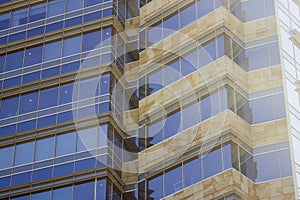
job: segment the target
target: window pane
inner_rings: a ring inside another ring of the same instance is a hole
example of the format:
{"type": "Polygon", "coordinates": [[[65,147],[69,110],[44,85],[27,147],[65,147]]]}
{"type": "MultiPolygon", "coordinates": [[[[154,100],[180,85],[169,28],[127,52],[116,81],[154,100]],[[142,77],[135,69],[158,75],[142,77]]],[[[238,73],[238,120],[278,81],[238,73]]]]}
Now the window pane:
{"type": "Polygon", "coordinates": [[[147,199],[159,200],[160,199],[163,197],[163,176],[161,175],[157,177],[148,181],[147,195],[148,196],[147,199]]]}
{"type": "Polygon", "coordinates": [[[2,99],[1,106],[1,116],[2,120],[4,118],[11,117],[17,115],[18,111],[19,96],[18,98],[18,96],[16,97],[4,99],[2,99]]]}
{"type": "Polygon", "coordinates": [[[197,102],[182,109],[182,130],[184,130],[193,126],[199,123],[200,121],[200,104],[197,102]]]}
{"type": "Polygon", "coordinates": [[[63,56],[66,56],[78,53],[80,53],[81,49],[81,36],[76,36],[78,37],[67,38],[69,39],[64,39],[63,48],[63,56]]]}
{"type": "Polygon", "coordinates": [[[104,74],[106,75],[102,75],[100,78],[100,95],[109,93],[110,91],[110,76],[111,78],[110,74],[104,74]]]}
{"type": "Polygon", "coordinates": [[[164,72],[164,86],[166,86],[180,79],[180,63],[178,59],[176,59],[176,60],[170,63],[166,64],[167,65],[163,68],[164,72]]]}
{"type": "Polygon", "coordinates": [[[44,61],[46,61],[56,59],[61,57],[62,46],[62,42],[61,40],[59,41],[54,42],[46,44],[45,43],[44,52],[44,61]]]}
{"type": "Polygon", "coordinates": [[[180,166],[176,168],[165,172],[165,193],[164,195],[166,196],[182,189],[182,166],[180,166]]]}
{"type": "Polygon", "coordinates": [[[93,200],[94,198],[94,182],[87,182],[89,183],[79,184],[74,186],[74,200],[83,200],[81,199],[89,200],[93,200]]]}
{"type": "Polygon", "coordinates": [[[163,26],[164,30],[163,28],[164,39],[165,38],[175,32],[179,29],[179,25],[178,14],[177,12],[175,13],[171,16],[165,19],[164,18],[163,26]]]}
{"type": "Polygon", "coordinates": [[[65,200],[70,199],[72,199],[72,186],[68,186],[70,187],[58,188],[60,189],[54,189],[52,195],[52,200],[58,200],[67,199],[65,200]]]}
{"type": "Polygon", "coordinates": [[[162,40],[162,23],[158,23],[158,24],[153,25],[153,27],[148,28],[147,31],[147,40],[148,38],[147,45],[148,47],[156,43],[161,40],[162,40]]]}
{"type": "Polygon", "coordinates": [[[8,71],[16,69],[21,68],[23,64],[23,61],[24,51],[18,51],[13,53],[7,54],[6,61],[6,71],[8,71]]]}
{"type": "Polygon", "coordinates": [[[182,9],[181,10],[179,14],[180,16],[180,28],[182,28],[195,21],[196,19],[196,7],[194,3],[190,5],[189,5],[186,7],[182,9]]]}
{"type": "Polygon", "coordinates": [[[34,93],[25,94],[21,95],[20,100],[20,114],[26,113],[29,112],[35,111],[37,110],[38,102],[38,92],[34,92],[34,93]]]}
{"type": "Polygon", "coordinates": [[[29,163],[31,163],[33,161],[34,145],[34,141],[26,143],[16,145],[15,155],[14,164],[15,166],[24,164],[29,163]]]}
{"type": "Polygon", "coordinates": [[[66,0],[66,12],[68,12],[79,9],[83,8],[83,1],[81,0],[66,0]]]}
{"type": "Polygon", "coordinates": [[[84,0],[84,6],[86,7],[90,6],[95,5],[102,2],[102,0],[84,0]]]}
{"type": "Polygon", "coordinates": [[[275,104],[274,106],[276,107],[274,107],[276,110],[276,119],[286,118],[284,117],[286,117],[285,104],[284,99],[284,95],[282,94],[276,94],[278,95],[274,95],[275,104]]]}
{"type": "Polygon", "coordinates": [[[258,19],[265,17],[265,11],[264,13],[265,8],[264,1],[260,0],[250,0],[252,1],[248,1],[242,2],[242,3],[245,19],[246,22],[258,19]]]}
{"type": "Polygon", "coordinates": [[[97,127],[93,128],[81,130],[78,131],[77,146],[77,152],[82,151],[83,151],[96,148],[97,146],[97,127]]]}
{"type": "Polygon", "coordinates": [[[31,195],[31,200],[50,200],[51,192],[49,191],[45,191],[47,192],[42,192],[36,193],[31,195]]]}
{"type": "Polygon", "coordinates": [[[274,113],[274,109],[273,96],[270,96],[266,97],[253,100],[250,101],[250,107],[252,114],[252,120],[253,124],[269,121],[274,120],[275,118],[274,113]]]}
{"type": "Polygon", "coordinates": [[[36,46],[38,47],[34,47],[32,48],[26,49],[25,54],[25,59],[24,66],[28,66],[33,65],[39,63],[43,62],[42,61],[43,46],[36,46]]]}
{"type": "Polygon", "coordinates": [[[222,153],[220,148],[213,150],[207,154],[205,156],[204,154],[203,160],[204,178],[205,179],[214,175],[222,171],[222,153]]]}
{"type": "Polygon", "coordinates": [[[0,24],[0,30],[3,30],[8,28],[9,27],[10,17],[10,13],[5,13],[7,14],[3,14],[1,15],[0,24]]]}
{"type": "Polygon", "coordinates": [[[106,28],[103,28],[102,31],[101,44],[102,48],[103,46],[107,46],[111,45],[112,33],[112,28],[110,27],[106,28]]]}
{"type": "Polygon", "coordinates": [[[0,156],[1,160],[0,165],[0,170],[3,169],[7,168],[12,167],[13,156],[14,150],[14,146],[9,146],[11,147],[1,148],[0,151],[0,156]]]}
{"type": "Polygon", "coordinates": [[[162,87],[162,72],[161,68],[156,71],[152,73],[148,76],[148,85],[149,87],[147,89],[147,93],[148,95],[152,94],[157,91],[161,89],[162,87]]]}
{"type": "Polygon", "coordinates": [[[147,134],[148,132],[147,142],[148,146],[151,146],[158,143],[163,140],[163,125],[161,120],[158,120],[160,121],[150,124],[152,125],[147,126],[147,134]]]}
{"type": "MultiPolygon", "coordinates": [[[[71,84],[62,85],[60,88],[59,95],[60,99],[59,100],[59,104],[65,104],[67,103],[72,102],[73,94],[73,88],[76,87],[76,88],[78,87],[74,86],[74,83],[69,83],[71,84]]],[[[78,94],[77,90],[76,93],[78,94]]],[[[74,99],[75,100],[78,98],[74,99]]]]}
{"type": "Polygon", "coordinates": [[[101,42],[100,38],[101,34],[100,31],[95,31],[97,32],[92,32],[83,34],[82,51],[86,51],[96,49],[94,48],[99,48],[100,46],[100,42],[101,42]]]}
{"type": "Polygon", "coordinates": [[[24,24],[26,24],[28,19],[28,8],[23,8],[25,9],[17,10],[16,10],[12,12],[12,16],[11,27],[18,26],[24,24]]]}
{"type": "Polygon", "coordinates": [[[37,161],[52,158],[54,157],[54,137],[50,137],[52,138],[48,138],[37,140],[36,142],[35,157],[35,161],[37,161]]]}
{"type": "Polygon", "coordinates": [[[292,176],[292,168],[291,163],[290,150],[284,150],[279,152],[280,156],[281,168],[281,177],[292,176]]]}
{"type": "Polygon", "coordinates": [[[165,121],[164,128],[164,139],[166,139],[180,132],[180,129],[181,115],[180,111],[177,111],[177,112],[169,114],[168,115],[165,121]]]}
{"type": "Polygon", "coordinates": [[[196,70],[198,66],[198,61],[197,50],[195,49],[196,50],[192,50],[192,52],[190,52],[182,57],[181,62],[181,73],[184,77],[185,76],[189,74],[196,70]]]}
{"type": "Polygon", "coordinates": [[[56,156],[61,156],[73,153],[75,152],[76,141],[76,137],[75,132],[72,132],[70,133],[59,135],[56,137],[56,156]]]}
{"type": "Polygon", "coordinates": [[[279,152],[273,152],[267,154],[256,156],[254,158],[254,162],[256,163],[257,171],[257,176],[255,180],[256,182],[260,182],[278,178],[280,178],[280,169],[279,156],[279,152]]]}
{"type": "Polygon", "coordinates": [[[48,2],[48,8],[47,6],[48,11],[47,16],[49,17],[61,14],[64,12],[64,0],[55,0],[57,1],[52,1],[48,2]]]}
{"type": "Polygon", "coordinates": [[[97,198],[95,199],[100,200],[106,199],[106,181],[105,179],[103,180],[98,180],[97,183],[97,191],[96,189],[97,194],[97,198]]]}
{"type": "Polygon", "coordinates": [[[277,42],[275,43],[269,44],[270,61],[270,64],[271,66],[280,64],[280,60],[279,47],[277,42]]]}
{"type": "Polygon", "coordinates": [[[29,21],[30,22],[31,22],[43,19],[45,18],[46,10],[46,5],[45,3],[43,4],[39,4],[34,6],[30,6],[29,21]]]}
{"type": "Polygon", "coordinates": [[[249,49],[246,50],[245,54],[247,63],[247,67],[250,71],[259,69],[264,68],[269,66],[269,62],[268,49],[266,45],[262,46],[249,49]]]}
{"type": "Polygon", "coordinates": [[[193,160],[188,162],[184,163],[184,187],[187,187],[202,180],[202,160],[201,158],[197,158],[193,160]]]}
{"type": "Polygon", "coordinates": [[[197,9],[198,15],[197,17],[198,19],[213,11],[214,9],[214,1],[210,0],[198,0],[197,5],[197,9]]]}
{"type": "Polygon", "coordinates": [[[42,109],[52,107],[57,105],[58,97],[58,88],[53,88],[49,89],[43,90],[40,92],[40,103],[39,108],[42,109]]]}

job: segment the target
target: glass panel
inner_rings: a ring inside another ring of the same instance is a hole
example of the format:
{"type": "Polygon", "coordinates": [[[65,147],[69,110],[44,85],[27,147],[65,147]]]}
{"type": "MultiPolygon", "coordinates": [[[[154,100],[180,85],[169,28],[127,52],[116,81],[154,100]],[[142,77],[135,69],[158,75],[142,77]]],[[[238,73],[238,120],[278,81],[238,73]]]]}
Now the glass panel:
{"type": "Polygon", "coordinates": [[[28,19],[28,8],[23,8],[25,9],[17,10],[13,11],[12,14],[11,27],[22,25],[22,24],[26,24],[28,19]]]}
{"type": "Polygon", "coordinates": [[[250,108],[252,116],[252,123],[254,124],[263,122],[270,121],[275,119],[274,112],[274,105],[273,96],[269,96],[263,98],[252,100],[250,102],[250,108]]]}
{"type": "Polygon", "coordinates": [[[74,200],[84,200],[82,199],[89,200],[94,200],[94,182],[87,182],[89,183],[79,184],[74,186],[74,200]]]}
{"type": "Polygon", "coordinates": [[[147,91],[148,95],[152,94],[157,91],[161,89],[162,87],[162,71],[163,70],[159,69],[158,70],[152,73],[148,76],[148,86],[147,91]]]}
{"type": "Polygon", "coordinates": [[[24,164],[29,163],[31,163],[33,161],[34,145],[34,141],[26,143],[16,145],[15,155],[14,164],[15,166],[24,164]]]}
{"type": "Polygon", "coordinates": [[[182,130],[184,130],[193,126],[199,123],[200,121],[200,106],[198,102],[197,102],[182,109],[182,130]]]}
{"type": "Polygon", "coordinates": [[[0,24],[0,30],[3,30],[9,28],[10,17],[10,13],[5,13],[7,14],[3,14],[1,15],[0,24]]]}
{"type": "Polygon", "coordinates": [[[102,31],[101,44],[102,48],[103,46],[107,46],[111,45],[112,35],[112,28],[110,27],[106,28],[103,28],[102,31]]]}
{"type": "Polygon", "coordinates": [[[43,62],[42,61],[43,47],[44,46],[38,46],[36,47],[31,48],[27,49],[26,48],[25,55],[25,59],[24,66],[28,66],[33,65],[39,63],[43,62]]]}
{"type": "Polygon", "coordinates": [[[285,103],[284,99],[284,95],[282,94],[276,94],[278,95],[274,95],[275,104],[274,106],[276,114],[276,119],[278,119],[285,118],[286,116],[285,103]]]}
{"type": "Polygon", "coordinates": [[[83,2],[85,1],[79,0],[66,0],[66,12],[68,12],[79,9],[83,8],[83,2]]]}
{"type": "Polygon", "coordinates": [[[159,200],[160,199],[163,197],[163,176],[161,175],[148,181],[147,187],[148,185],[147,192],[147,199],[159,200]]]}
{"type": "Polygon", "coordinates": [[[100,42],[101,42],[100,38],[101,34],[100,31],[94,31],[96,32],[84,33],[83,36],[82,47],[82,51],[86,51],[96,49],[94,48],[99,48],[100,46],[100,42]]]}
{"type": "Polygon", "coordinates": [[[35,111],[37,110],[38,102],[38,92],[33,92],[35,93],[23,94],[21,95],[20,100],[20,114],[26,113],[29,112],[35,111]]]}
{"type": "Polygon", "coordinates": [[[29,18],[29,22],[31,22],[39,20],[44,19],[46,14],[46,5],[45,3],[43,4],[39,4],[34,6],[30,6],[29,18]]]}
{"type": "Polygon", "coordinates": [[[290,150],[284,150],[279,152],[280,157],[281,169],[281,177],[292,176],[292,170],[291,161],[290,150]]]}
{"type": "MultiPolygon", "coordinates": [[[[247,65],[247,67],[250,71],[259,69],[264,68],[269,66],[269,57],[267,45],[265,45],[263,46],[257,47],[249,49],[247,49],[245,53],[247,65]]],[[[262,0],[258,0],[260,1],[262,0]]]]}
{"type": "Polygon", "coordinates": [[[87,7],[98,4],[102,2],[102,0],[84,0],[84,6],[87,7]]]}
{"type": "Polygon", "coordinates": [[[14,97],[5,99],[2,99],[1,104],[1,116],[2,120],[4,118],[11,117],[17,115],[18,111],[18,109],[19,97],[18,96],[14,97]]]}
{"type": "Polygon", "coordinates": [[[184,170],[184,187],[187,187],[202,180],[202,160],[201,158],[197,158],[195,159],[187,162],[183,164],[184,170]]]}
{"type": "Polygon", "coordinates": [[[39,108],[42,109],[52,107],[57,105],[58,97],[58,88],[49,88],[51,89],[46,89],[41,91],[40,94],[40,103],[39,108]]]}
{"type": "Polygon", "coordinates": [[[265,17],[265,9],[264,0],[253,0],[249,1],[243,2],[242,3],[244,14],[245,20],[246,22],[258,19],[265,17]]]}
{"type": "Polygon", "coordinates": [[[214,1],[212,0],[198,0],[197,5],[197,13],[198,11],[197,17],[198,19],[213,11],[214,9],[214,1]]]}
{"type": "Polygon", "coordinates": [[[164,85],[166,86],[180,79],[180,63],[178,59],[175,60],[170,63],[166,64],[167,65],[163,68],[164,72],[164,85]]]}
{"type": "Polygon", "coordinates": [[[173,193],[182,189],[182,166],[180,166],[176,168],[165,172],[165,196],[169,195],[173,193]]]}
{"type": "Polygon", "coordinates": [[[47,192],[41,192],[33,194],[35,193],[33,193],[31,196],[31,200],[50,200],[51,192],[49,191],[45,191],[47,192]]]}
{"type": "Polygon", "coordinates": [[[163,130],[162,132],[163,125],[161,120],[158,120],[160,121],[150,124],[152,125],[147,126],[147,134],[148,132],[147,143],[148,145],[146,146],[151,146],[160,142],[161,140],[162,142],[163,136],[163,130]]]}
{"type": "Polygon", "coordinates": [[[105,179],[103,180],[98,180],[97,183],[97,187],[96,191],[97,195],[96,200],[102,200],[106,199],[106,181],[105,179]]]}
{"type": "Polygon", "coordinates": [[[75,132],[72,132],[70,133],[59,135],[56,137],[56,156],[61,156],[73,153],[75,152],[76,141],[76,137],[75,132]]]}
{"type": "Polygon", "coordinates": [[[44,52],[44,61],[46,61],[56,59],[61,57],[62,46],[62,42],[61,40],[59,41],[54,42],[46,44],[45,43],[44,52]]]}
{"type": "Polygon", "coordinates": [[[270,64],[271,66],[280,64],[280,60],[279,47],[277,42],[275,43],[269,44],[269,48],[270,60],[270,64]]]}
{"type": "Polygon", "coordinates": [[[172,14],[172,16],[167,17],[169,18],[164,19],[163,24],[163,37],[165,38],[175,32],[179,29],[179,24],[178,13],[176,12],[177,13],[172,14]]]}
{"type": "Polygon", "coordinates": [[[222,171],[222,155],[221,148],[220,148],[213,150],[207,154],[203,156],[203,162],[204,176],[203,178],[205,179],[214,175],[222,171]]]}
{"type": "Polygon", "coordinates": [[[105,74],[101,76],[100,79],[100,95],[109,93],[110,91],[110,76],[111,78],[110,74],[105,74]]]}
{"type": "Polygon", "coordinates": [[[278,178],[280,178],[280,167],[279,156],[279,152],[273,152],[267,154],[256,156],[254,157],[254,161],[256,165],[257,172],[257,176],[255,180],[256,182],[260,182],[278,178]]]}
{"type": "Polygon", "coordinates": [[[180,127],[181,117],[181,113],[180,111],[176,111],[175,113],[168,114],[168,115],[165,121],[164,128],[164,139],[166,139],[176,134],[181,131],[180,127]]]}
{"type": "Polygon", "coordinates": [[[41,139],[36,141],[35,156],[35,161],[37,161],[52,158],[54,157],[54,137],[50,137],[50,138],[41,139]]]}
{"type": "Polygon", "coordinates": [[[0,151],[0,156],[1,160],[0,165],[0,170],[3,169],[7,168],[12,167],[13,162],[12,162],[13,160],[14,146],[9,146],[11,147],[1,148],[0,151]]]}
{"type": "Polygon", "coordinates": [[[77,152],[93,149],[97,147],[97,127],[93,128],[81,130],[78,131],[77,146],[77,152]]]}
{"type": "Polygon", "coordinates": [[[7,54],[6,61],[6,71],[8,71],[16,69],[21,68],[23,64],[23,61],[24,51],[18,51],[13,53],[7,54]]]}
{"type": "Polygon", "coordinates": [[[240,167],[241,173],[245,175],[247,177],[254,181],[255,175],[254,165],[253,158],[249,153],[244,150],[245,149],[240,148],[240,167]]]}
{"type": "MultiPolygon", "coordinates": [[[[75,84],[74,83],[70,83],[70,84],[63,85],[60,87],[59,96],[60,97],[59,100],[59,104],[65,104],[71,102],[72,102],[73,94],[73,90],[74,86],[76,89],[77,87],[73,85],[75,84]]],[[[75,91],[76,94],[79,94],[77,93],[79,92],[75,91]]],[[[78,98],[74,99],[74,100],[78,100],[76,99],[78,98]]]]}
{"type": "Polygon", "coordinates": [[[151,27],[147,29],[147,37],[148,41],[147,42],[147,46],[150,46],[156,43],[161,40],[162,40],[162,23],[157,23],[159,24],[155,24],[151,27]]]}
{"type": "Polygon", "coordinates": [[[48,2],[48,5],[47,10],[48,8],[47,16],[49,17],[61,14],[65,13],[64,12],[64,0],[54,0],[56,1],[52,1],[48,2]]]}
{"type": "Polygon", "coordinates": [[[188,54],[183,56],[181,60],[181,73],[184,77],[185,76],[191,73],[197,69],[198,67],[198,62],[197,49],[195,49],[188,53],[188,54]]]}
{"type": "Polygon", "coordinates": [[[70,187],[58,188],[60,189],[54,189],[52,195],[52,200],[58,200],[67,199],[65,200],[70,199],[72,199],[72,186],[68,186],[70,187]]]}
{"type": "Polygon", "coordinates": [[[190,5],[189,5],[186,7],[181,9],[179,14],[180,18],[180,28],[182,28],[195,21],[196,19],[196,7],[194,3],[190,5]]]}
{"type": "Polygon", "coordinates": [[[81,36],[76,36],[78,37],[67,38],[69,39],[64,39],[63,46],[63,56],[68,56],[74,54],[80,53],[81,49],[81,36]]]}
{"type": "Polygon", "coordinates": [[[38,170],[33,171],[32,180],[33,182],[43,180],[48,179],[52,177],[52,170],[53,168],[51,167],[47,167],[49,168],[45,168],[38,170]]]}

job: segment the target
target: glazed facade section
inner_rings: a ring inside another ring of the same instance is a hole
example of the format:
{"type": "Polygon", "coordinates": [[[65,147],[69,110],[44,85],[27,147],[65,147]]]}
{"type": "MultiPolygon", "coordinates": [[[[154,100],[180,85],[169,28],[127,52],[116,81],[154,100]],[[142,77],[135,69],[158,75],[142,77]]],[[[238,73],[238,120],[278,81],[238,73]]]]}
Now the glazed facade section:
{"type": "Polygon", "coordinates": [[[296,199],[298,186],[298,140],[297,109],[299,96],[296,91],[298,54],[297,37],[298,24],[295,0],[167,0],[50,0],[14,1],[0,0],[0,200],[32,200],[85,199],[90,200],[191,199],[244,200],[257,199],[296,199]]]}

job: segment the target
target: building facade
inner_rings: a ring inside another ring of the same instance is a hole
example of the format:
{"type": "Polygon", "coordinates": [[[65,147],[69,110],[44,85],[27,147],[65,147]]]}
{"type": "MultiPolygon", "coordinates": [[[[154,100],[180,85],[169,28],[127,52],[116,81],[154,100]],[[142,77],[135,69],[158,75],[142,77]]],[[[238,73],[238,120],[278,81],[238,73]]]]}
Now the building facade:
{"type": "Polygon", "coordinates": [[[259,199],[300,199],[300,109],[299,105],[300,27],[300,2],[296,0],[73,0],[12,0],[0,0],[0,200],[88,200],[121,199],[125,200],[188,199],[244,200],[259,199]]]}

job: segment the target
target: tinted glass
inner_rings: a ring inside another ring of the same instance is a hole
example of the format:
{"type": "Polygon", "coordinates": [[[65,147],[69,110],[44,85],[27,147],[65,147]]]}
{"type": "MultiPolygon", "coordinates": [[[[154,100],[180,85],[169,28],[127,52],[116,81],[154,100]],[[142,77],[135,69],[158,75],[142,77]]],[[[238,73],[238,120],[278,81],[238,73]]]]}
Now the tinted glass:
{"type": "Polygon", "coordinates": [[[74,186],[74,200],[83,200],[81,199],[90,200],[94,200],[94,182],[88,182],[90,183],[86,183],[77,185],[74,186]]]}
{"type": "Polygon", "coordinates": [[[58,200],[67,199],[65,200],[69,199],[72,199],[72,187],[70,186],[68,187],[61,188],[57,189],[54,189],[52,195],[52,200],[58,200]]]}
{"type": "Polygon", "coordinates": [[[52,138],[48,138],[37,140],[36,142],[35,157],[35,161],[47,159],[55,157],[54,156],[54,137],[50,137],[52,138]]]}
{"type": "Polygon", "coordinates": [[[62,49],[62,41],[55,41],[57,42],[53,42],[51,43],[45,44],[44,51],[44,61],[52,60],[58,58],[60,58],[62,49]]]}
{"type": "Polygon", "coordinates": [[[16,52],[7,54],[6,61],[6,71],[12,70],[15,69],[21,68],[23,64],[23,61],[24,51],[20,51],[16,52]]]}
{"type": "Polygon", "coordinates": [[[66,12],[67,12],[83,8],[83,2],[85,1],[81,0],[66,0],[66,12]]]}
{"type": "Polygon", "coordinates": [[[63,104],[67,103],[72,102],[73,94],[72,96],[73,92],[74,84],[72,83],[64,85],[63,84],[60,88],[59,95],[60,98],[59,99],[59,104],[63,104]]]}
{"type": "Polygon", "coordinates": [[[58,97],[58,88],[53,88],[49,89],[43,90],[40,92],[40,103],[39,108],[42,109],[55,106],[57,105],[58,97]]]}
{"type": "Polygon", "coordinates": [[[75,132],[72,132],[70,133],[59,135],[56,137],[56,156],[60,156],[70,154],[75,152],[76,138],[75,132]]]}
{"type": "Polygon", "coordinates": [[[29,143],[18,144],[16,147],[15,154],[14,165],[19,165],[29,163],[33,161],[34,146],[34,142],[27,142],[29,143]]]}
{"type": "Polygon", "coordinates": [[[190,5],[189,5],[186,7],[182,9],[181,10],[179,14],[180,18],[180,28],[182,28],[195,21],[196,19],[196,7],[194,3],[190,5]]]}
{"type": "Polygon", "coordinates": [[[212,176],[222,171],[222,153],[220,148],[215,150],[214,150],[205,155],[204,154],[203,160],[204,178],[204,179],[212,176]]]}
{"type": "Polygon", "coordinates": [[[150,198],[154,200],[158,200],[162,198],[163,196],[163,176],[161,175],[157,177],[148,181],[148,189],[147,194],[150,196],[147,198],[150,198]]]}
{"type": "Polygon", "coordinates": [[[49,17],[61,14],[64,12],[64,0],[55,0],[57,1],[52,1],[48,2],[48,3],[47,10],[48,8],[47,16],[49,17]]]}
{"type": "Polygon", "coordinates": [[[166,86],[174,82],[179,79],[180,79],[180,63],[178,59],[176,59],[176,60],[170,63],[166,64],[167,65],[163,68],[164,72],[164,86],[166,86]]]}
{"type": "Polygon", "coordinates": [[[50,200],[51,192],[49,191],[45,191],[47,192],[41,192],[34,194],[31,195],[31,200],[50,200]]]}
{"type": "Polygon", "coordinates": [[[269,121],[275,119],[273,99],[273,96],[269,96],[267,97],[261,98],[253,100],[250,101],[250,108],[252,112],[252,119],[253,124],[258,123],[269,121]]]}
{"type": "Polygon", "coordinates": [[[12,14],[11,25],[12,27],[21,25],[27,23],[28,19],[28,8],[23,8],[25,9],[17,10],[13,11],[12,14]]]}
{"type": "Polygon", "coordinates": [[[165,174],[165,193],[164,195],[166,196],[175,192],[182,189],[182,166],[181,166],[179,167],[178,167],[169,171],[166,171],[165,174]]]}
{"type": "Polygon", "coordinates": [[[258,47],[257,47],[246,50],[246,51],[245,55],[248,62],[247,65],[248,65],[247,68],[249,68],[250,71],[259,69],[270,66],[269,65],[269,62],[268,49],[266,45],[258,47]]]}
{"type": "Polygon", "coordinates": [[[257,176],[255,180],[258,182],[269,180],[273,179],[280,178],[280,172],[279,153],[277,152],[273,152],[267,154],[256,156],[254,158],[254,162],[256,162],[257,170],[257,176]]]}
{"type": "Polygon", "coordinates": [[[97,144],[97,128],[92,128],[90,129],[79,130],[78,132],[77,145],[77,152],[82,151],[88,150],[91,149],[96,148],[97,144]]]}
{"type": "Polygon", "coordinates": [[[46,4],[37,4],[39,5],[31,6],[30,5],[29,18],[29,22],[31,22],[43,19],[45,18],[46,10],[46,4]]]}
{"type": "Polygon", "coordinates": [[[64,39],[63,46],[63,56],[66,56],[78,53],[80,53],[81,49],[81,36],[76,36],[78,37],[67,38],[69,39],[64,39]]]}
{"type": "Polygon", "coordinates": [[[23,113],[31,112],[37,110],[38,102],[38,92],[34,92],[34,93],[25,94],[21,95],[20,100],[20,111],[21,115],[23,113]]]}
{"type": "Polygon", "coordinates": [[[178,14],[177,12],[175,13],[171,16],[165,19],[164,20],[163,24],[164,38],[165,38],[175,32],[179,29],[179,23],[178,14]]]}
{"type": "Polygon", "coordinates": [[[212,12],[214,9],[214,1],[212,0],[198,0],[197,3],[198,15],[197,17],[198,19],[204,16],[210,12],[212,12]]]}
{"type": "Polygon", "coordinates": [[[86,51],[96,49],[94,48],[99,48],[100,46],[100,42],[101,42],[100,38],[101,34],[100,31],[96,31],[96,32],[87,33],[83,34],[82,51],[86,51]]]}
{"type": "Polygon", "coordinates": [[[3,169],[7,168],[12,167],[13,155],[14,150],[14,146],[12,146],[10,147],[1,148],[0,151],[0,156],[1,160],[0,165],[0,169],[3,169]]]}
{"type": "Polygon", "coordinates": [[[10,17],[10,13],[5,13],[7,14],[3,14],[1,15],[0,24],[0,30],[7,29],[9,27],[10,17]]]}
{"type": "Polygon", "coordinates": [[[36,46],[38,47],[34,47],[32,48],[26,49],[25,54],[25,59],[24,66],[28,66],[36,64],[42,62],[43,46],[36,46]]]}
{"type": "Polygon", "coordinates": [[[180,126],[181,120],[180,116],[181,113],[177,111],[178,112],[173,113],[168,115],[165,121],[164,128],[164,139],[168,138],[176,134],[181,131],[180,126]]]}
{"type": "Polygon", "coordinates": [[[184,166],[184,187],[187,187],[202,180],[202,159],[198,158],[194,159],[194,160],[184,163],[183,168],[184,166]]]}
{"type": "Polygon", "coordinates": [[[1,104],[1,118],[5,118],[10,117],[17,115],[18,111],[18,109],[19,97],[12,97],[14,98],[2,99],[1,104]]]}

